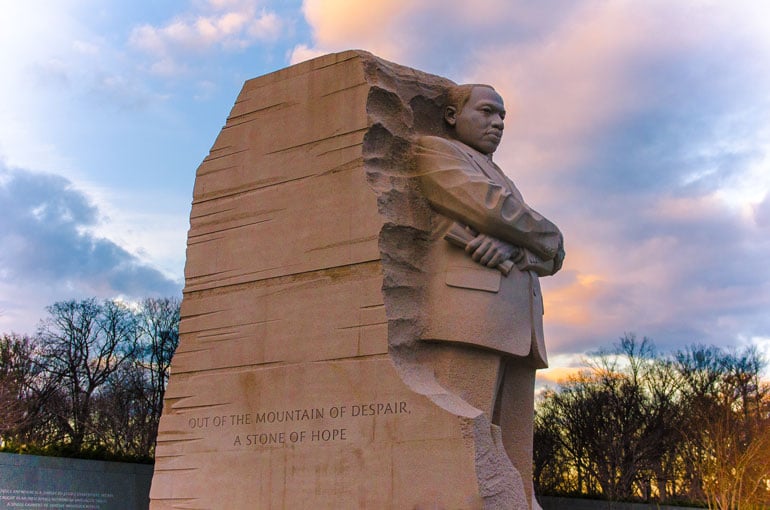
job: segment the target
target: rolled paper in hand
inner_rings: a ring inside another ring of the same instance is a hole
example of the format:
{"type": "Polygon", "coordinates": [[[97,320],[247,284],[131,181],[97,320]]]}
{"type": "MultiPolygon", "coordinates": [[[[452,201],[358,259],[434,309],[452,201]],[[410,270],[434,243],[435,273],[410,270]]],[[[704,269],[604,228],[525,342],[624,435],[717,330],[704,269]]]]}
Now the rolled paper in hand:
{"type": "MultiPolygon", "coordinates": [[[[452,224],[452,225],[443,238],[455,246],[465,249],[470,241],[472,241],[477,235],[471,228],[456,222],[452,224]]],[[[496,267],[503,275],[508,276],[508,275],[514,267],[514,261],[507,259],[498,264],[496,267]]]]}

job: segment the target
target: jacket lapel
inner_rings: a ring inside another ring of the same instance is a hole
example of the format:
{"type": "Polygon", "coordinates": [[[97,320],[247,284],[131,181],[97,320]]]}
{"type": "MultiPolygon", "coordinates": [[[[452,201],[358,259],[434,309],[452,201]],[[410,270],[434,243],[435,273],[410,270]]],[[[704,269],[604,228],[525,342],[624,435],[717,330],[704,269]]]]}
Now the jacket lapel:
{"type": "Polygon", "coordinates": [[[471,148],[466,146],[465,151],[469,158],[477,169],[493,182],[503,186],[514,195],[517,199],[522,200],[522,196],[518,190],[513,184],[511,180],[507,178],[500,168],[493,162],[491,158],[476,151],[471,148]]]}

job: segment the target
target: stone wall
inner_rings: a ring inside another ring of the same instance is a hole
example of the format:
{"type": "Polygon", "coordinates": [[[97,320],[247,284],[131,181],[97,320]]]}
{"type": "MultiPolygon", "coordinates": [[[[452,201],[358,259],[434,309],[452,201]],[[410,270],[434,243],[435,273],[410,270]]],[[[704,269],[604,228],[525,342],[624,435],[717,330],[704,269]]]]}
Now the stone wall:
{"type": "Polygon", "coordinates": [[[601,501],[597,500],[554,497],[548,497],[540,496],[538,498],[543,510],[654,510],[703,510],[698,508],[650,504],[601,501]]]}
{"type": "Polygon", "coordinates": [[[91,510],[145,510],[149,504],[149,493],[153,470],[153,465],[123,463],[0,453],[0,509],[25,508],[45,508],[58,509],[73,508],[91,510]]]}

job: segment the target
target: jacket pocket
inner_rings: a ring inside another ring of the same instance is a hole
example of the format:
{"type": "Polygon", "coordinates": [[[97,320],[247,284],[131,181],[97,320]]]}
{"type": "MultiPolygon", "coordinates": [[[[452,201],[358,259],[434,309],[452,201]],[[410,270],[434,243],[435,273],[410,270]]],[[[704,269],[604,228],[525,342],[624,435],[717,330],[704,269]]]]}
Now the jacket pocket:
{"type": "Polygon", "coordinates": [[[498,270],[483,267],[473,268],[458,266],[451,266],[446,269],[445,282],[448,286],[497,293],[500,289],[502,275],[498,270]]]}

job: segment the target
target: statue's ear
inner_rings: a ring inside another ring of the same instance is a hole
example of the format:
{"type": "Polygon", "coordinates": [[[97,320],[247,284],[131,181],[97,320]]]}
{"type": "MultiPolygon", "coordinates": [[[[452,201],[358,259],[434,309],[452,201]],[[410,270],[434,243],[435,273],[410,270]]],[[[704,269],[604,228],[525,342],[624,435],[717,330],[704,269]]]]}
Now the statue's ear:
{"type": "Polygon", "coordinates": [[[456,122],[457,109],[453,106],[446,106],[444,113],[444,118],[447,124],[453,127],[455,126],[456,122]]]}

